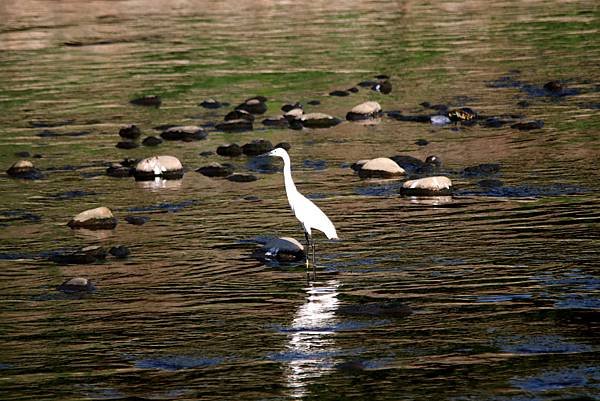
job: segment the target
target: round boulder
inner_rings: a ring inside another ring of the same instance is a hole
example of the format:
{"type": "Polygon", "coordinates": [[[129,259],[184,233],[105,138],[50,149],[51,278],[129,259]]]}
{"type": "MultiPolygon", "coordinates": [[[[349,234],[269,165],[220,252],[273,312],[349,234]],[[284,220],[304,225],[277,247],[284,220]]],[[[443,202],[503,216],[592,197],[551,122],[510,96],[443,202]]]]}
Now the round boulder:
{"type": "Polygon", "coordinates": [[[210,99],[206,99],[201,102],[200,105],[201,106],[208,109],[217,109],[224,106],[222,103],[212,98],[208,98],[210,99]]]}
{"type": "Polygon", "coordinates": [[[290,237],[278,237],[270,240],[262,247],[253,253],[253,257],[262,260],[275,260],[279,262],[295,262],[305,260],[305,254],[303,245],[295,239],[290,237]]]}
{"type": "Polygon", "coordinates": [[[75,277],[67,280],[57,287],[57,290],[61,291],[65,293],[76,293],[93,292],[95,289],[95,287],[91,281],[85,278],[79,277],[75,277]]]}
{"type": "Polygon", "coordinates": [[[285,117],[288,121],[291,120],[296,120],[300,118],[301,118],[305,111],[301,108],[295,108],[288,111],[284,114],[284,119],[285,117]]]}
{"type": "Polygon", "coordinates": [[[374,101],[367,101],[356,106],[346,115],[346,119],[350,121],[364,120],[378,117],[382,114],[381,107],[379,103],[374,101]]]}
{"type": "Polygon", "coordinates": [[[246,120],[252,122],[256,119],[255,118],[254,115],[244,110],[239,110],[237,109],[232,111],[225,115],[224,120],[224,121],[239,120],[239,119],[246,120]]]}
{"type": "Polygon", "coordinates": [[[450,179],[444,176],[434,176],[420,179],[405,181],[400,191],[402,195],[409,196],[447,196],[452,194],[452,184],[450,179]]]}
{"type": "Polygon", "coordinates": [[[228,176],[233,173],[234,169],[233,165],[227,163],[223,164],[214,162],[210,164],[199,168],[196,171],[208,177],[224,177],[228,176]]]}
{"type": "Polygon", "coordinates": [[[234,143],[235,144],[229,144],[217,146],[216,153],[221,156],[234,157],[240,156],[242,153],[242,149],[239,145],[234,143]]]}
{"type": "Polygon", "coordinates": [[[99,207],[97,208],[91,209],[81,212],[70,220],[67,225],[72,228],[102,229],[112,229],[118,224],[110,209],[106,207],[99,207]]]}
{"type": "Polygon", "coordinates": [[[207,137],[207,133],[200,127],[196,126],[174,126],[176,127],[171,127],[162,132],[160,136],[166,140],[177,140],[188,141],[205,139],[207,137]]]}
{"type": "Polygon", "coordinates": [[[309,113],[301,116],[300,122],[304,127],[311,128],[328,128],[337,125],[341,122],[339,119],[323,113],[309,113]]]}
{"type": "Polygon", "coordinates": [[[241,104],[235,108],[239,110],[244,110],[252,114],[263,114],[267,111],[266,98],[258,96],[258,97],[251,98],[246,100],[241,104]]]}
{"type": "Polygon", "coordinates": [[[133,149],[139,147],[140,145],[136,142],[128,140],[124,141],[122,141],[118,142],[115,146],[120,149],[133,149]]]}
{"type": "Polygon", "coordinates": [[[36,169],[33,164],[33,163],[27,160],[20,160],[15,163],[7,170],[7,174],[12,177],[16,178],[34,180],[43,178],[43,175],[40,170],[36,169]]]}
{"type": "Polygon", "coordinates": [[[398,164],[389,158],[382,157],[378,158],[372,159],[363,164],[361,168],[357,171],[361,178],[392,178],[404,175],[406,174],[405,170],[401,168],[398,164]]]}
{"type": "Polygon", "coordinates": [[[231,132],[248,131],[253,130],[253,125],[252,121],[250,121],[243,119],[234,119],[236,120],[231,120],[225,121],[215,125],[215,129],[226,132],[231,132]]]}
{"type": "Polygon", "coordinates": [[[163,141],[163,140],[154,136],[148,136],[142,141],[142,145],[147,146],[156,146],[160,145],[163,141]]]}
{"type": "Polygon", "coordinates": [[[184,173],[182,164],[176,157],[164,155],[162,156],[155,156],[143,159],[136,164],[134,172],[134,177],[138,180],[152,180],[156,177],[162,177],[166,179],[178,179],[182,178],[184,173]]]}
{"type": "Polygon", "coordinates": [[[269,140],[258,139],[246,144],[242,145],[242,151],[245,155],[250,156],[256,156],[270,151],[274,148],[272,144],[269,140]]]}
{"type": "Polygon", "coordinates": [[[134,169],[132,167],[124,166],[123,164],[119,163],[113,163],[107,168],[106,172],[108,176],[121,178],[126,177],[132,176],[133,174],[134,169]]]}
{"type": "Polygon", "coordinates": [[[135,139],[139,138],[141,134],[141,130],[137,126],[132,124],[121,128],[119,131],[119,136],[126,139],[135,139]]]}

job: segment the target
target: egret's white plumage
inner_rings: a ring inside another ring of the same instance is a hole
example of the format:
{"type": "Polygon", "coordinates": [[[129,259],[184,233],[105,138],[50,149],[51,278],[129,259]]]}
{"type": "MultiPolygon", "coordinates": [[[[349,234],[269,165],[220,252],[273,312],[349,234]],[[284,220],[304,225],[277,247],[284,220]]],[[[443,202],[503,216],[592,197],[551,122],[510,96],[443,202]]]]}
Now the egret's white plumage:
{"type": "MultiPolygon", "coordinates": [[[[312,236],[312,229],[318,230],[324,233],[328,239],[338,239],[335,227],[331,221],[322,210],[317,207],[313,202],[304,196],[297,190],[292,178],[291,171],[291,161],[289,156],[285,149],[281,148],[276,148],[265,155],[281,157],[284,162],[284,183],[289,204],[296,217],[301,223],[305,233],[309,247],[310,247],[310,239],[312,236]]],[[[314,241],[313,243],[313,267],[314,265],[314,241]]],[[[307,268],[308,266],[308,248],[307,250],[307,268]]]]}

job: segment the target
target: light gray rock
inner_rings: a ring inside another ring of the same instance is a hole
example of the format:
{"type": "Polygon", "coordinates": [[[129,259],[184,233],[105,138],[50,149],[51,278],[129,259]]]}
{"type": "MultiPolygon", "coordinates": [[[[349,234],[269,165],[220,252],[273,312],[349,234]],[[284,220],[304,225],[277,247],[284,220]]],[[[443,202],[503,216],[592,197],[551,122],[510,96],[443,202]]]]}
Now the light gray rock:
{"type": "Polygon", "coordinates": [[[19,160],[12,165],[7,171],[8,175],[15,178],[28,179],[34,180],[43,178],[43,174],[39,170],[35,168],[32,162],[28,160],[19,160]]]}
{"type": "Polygon", "coordinates": [[[157,177],[162,177],[166,179],[179,179],[183,177],[183,167],[180,161],[174,156],[163,155],[159,156],[155,156],[144,159],[138,162],[135,168],[134,173],[136,180],[151,180],[157,177]]]}
{"type": "Polygon", "coordinates": [[[309,113],[301,116],[299,120],[302,125],[308,128],[326,128],[331,127],[337,125],[341,122],[339,119],[323,113],[309,113]]]}
{"type": "Polygon", "coordinates": [[[398,164],[389,158],[381,157],[379,158],[372,159],[364,163],[358,171],[359,176],[362,178],[392,178],[405,175],[407,173],[398,164]]]}
{"type": "Polygon", "coordinates": [[[434,176],[419,179],[406,181],[401,188],[401,194],[408,196],[447,196],[452,194],[452,183],[450,179],[444,176],[434,176]]]}
{"type": "Polygon", "coordinates": [[[91,209],[81,212],[70,220],[67,225],[72,228],[102,229],[112,229],[118,224],[110,209],[106,207],[99,207],[97,208],[91,209]]]}
{"type": "Polygon", "coordinates": [[[76,277],[65,281],[61,285],[57,287],[58,290],[67,293],[76,293],[93,292],[95,289],[95,287],[91,281],[86,278],[80,277],[76,277]]]}
{"type": "Polygon", "coordinates": [[[381,107],[379,103],[374,101],[367,101],[356,106],[346,115],[346,119],[352,121],[363,120],[375,118],[379,117],[382,113],[381,107]]]}
{"type": "Polygon", "coordinates": [[[305,256],[305,253],[303,245],[295,239],[290,237],[278,237],[270,240],[262,247],[253,253],[253,257],[262,260],[275,260],[279,262],[295,262],[304,260],[305,256]]]}

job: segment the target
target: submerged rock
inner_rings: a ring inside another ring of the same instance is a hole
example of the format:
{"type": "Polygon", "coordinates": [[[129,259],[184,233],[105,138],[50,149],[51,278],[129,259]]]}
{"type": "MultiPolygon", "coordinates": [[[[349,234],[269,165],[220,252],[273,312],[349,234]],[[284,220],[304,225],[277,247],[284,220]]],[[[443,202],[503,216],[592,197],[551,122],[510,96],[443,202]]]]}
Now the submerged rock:
{"type": "Polygon", "coordinates": [[[254,115],[244,110],[237,110],[237,109],[232,111],[225,115],[224,120],[225,121],[240,120],[238,119],[246,120],[252,122],[256,119],[255,118],[254,115]]]}
{"type": "Polygon", "coordinates": [[[32,162],[25,160],[19,160],[12,165],[7,171],[7,174],[12,177],[15,178],[34,180],[40,179],[44,177],[41,171],[35,168],[32,162]]]}
{"type": "Polygon", "coordinates": [[[112,229],[118,224],[110,209],[106,207],[99,207],[97,208],[91,209],[81,212],[70,220],[67,225],[72,228],[102,229],[112,229]]]}
{"type": "Polygon", "coordinates": [[[119,134],[122,138],[131,139],[136,139],[140,137],[141,135],[141,131],[139,127],[135,125],[132,124],[127,126],[123,127],[119,130],[119,134]]]}
{"type": "Polygon", "coordinates": [[[215,129],[221,131],[230,132],[249,131],[253,130],[253,126],[252,122],[244,119],[238,119],[234,120],[230,120],[226,121],[216,124],[215,129]]]}
{"type": "Polygon", "coordinates": [[[98,262],[104,260],[107,255],[107,251],[103,247],[97,246],[89,246],[77,250],[71,251],[60,252],[50,255],[49,260],[50,260],[58,264],[89,264],[98,262]]]}
{"type": "Polygon", "coordinates": [[[250,156],[256,156],[270,151],[274,148],[270,141],[261,139],[257,139],[250,142],[242,146],[242,151],[245,155],[250,156]]]}
{"type": "Polygon", "coordinates": [[[118,259],[123,259],[127,258],[130,254],[131,253],[128,247],[122,245],[118,245],[110,248],[109,253],[118,259]]]}
{"type": "Polygon", "coordinates": [[[115,146],[120,149],[131,149],[138,148],[140,145],[136,142],[131,141],[127,140],[128,141],[122,141],[118,142],[115,146]]]}
{"type": "Polygon", "coordinates": [[[216,150],[216,153],[221,156],[234,157],[240,156],[242,153],[242,149],[239,145],[234,143],[235,144],[227,144],[218,146],[216,150]]]}
{"type": "Polygon", "coordinates": [[[381,302],[374,301],[348,305],[341,305],[336,313],[342,316],[360,316],[386,318],[403,318],[412,314],[412,310],[408,305],[396,300],[390,300],[381,302]]]}
{"type": "Polygon", "coordinates": [[[222,164],[214,162],[208,165],[200,167],[196,171],[208,177],[224,177],[228,176],[234,172],[234,166],[228,163],[222,164]]]}
{"type": "Polygon", "coordinates": [[[126,166],[120,163],[113,163],[107,168],[106,172],[108,176],[120,178],[132,176],[134,172],[134,168],[126,166]]]}
{"type": "Polygon", "coordinates": [[[357,171],[361,178],[391,178],[405,175],[406,171],[390,158],[381,157],[366,161],[357,171]]]}
{"type": "Polygon", "coordinates": [[[142,141],[142,145],[147,146],[156,146],[160,145],[163,141],[163,140],[154,136],[148,136],[142,141]]]}
{"type": "Polygon", "coordinates": [[[149,96],[144,96],[131,100],[130,103],[136,105],[145,106],[158,107],[161,105],[162,101],[160,97],[155,95],[147,95],[149,96]]]}
{"type": "Polygon", "coordinates": [[[144,216],[137,216],[129,215],[124,218],[127,223],[134,225],[142,225],[149,221],[150,221],[150,217],[144,216]]]}
{"type": "Polygon", "coordinates": [[[534,121],[519,122],[512,125],[511,124],[511,128],[521,130],[532,130],[539,129],[543,128],[544,124],[545,123],[541,120],[532,120],[534,121]]]}
{"type": "Polygon", "coordinates": [[[349,96],[350,94],[350,92],[349,91],[341,90],[335,90],[329,93],[329,96],[342,97],[349,96]]]}
{"type": "Polygon", "coordinates": [[[167,129],[160,134],[161,137],[166,140],[180,140],[184,141],[201,140],[207,138],[207,133],[201,127],[197,126],[175,126],[167,129]]]}
{"type": "Polygon", "coordinates": [[[436,176],[432,177],[429,177],[413,180],[406,181],[401,188],[401,194],[407,196],[447,196],[452,194],[452,184],[449,178],[442,176],[436,176]]]}
{"type": "Polygon", "coordinates": [[[303,115],[299,120],[302,125],[308,128],[328,128],[337,125],[342,121],[339,119],[323,113],[309,113],[303,115]]]}
{"type": "Polygon", "coordinates": [[[284,104],[281,108],[281,110],[285,113],[286,113],[293,109],[303,109],[303,105],[297,102],[293,104],[284,104]]]}
{"type": "Polygon", "coordinates": [[[461,172],[462,177],[468,177],[487,176],[497,174],[500,170],[501,167],[500,164],[494,163],[483,163],[475,166],[471,166],[464,168],[461,172]]]}
{"type": "Polygon", "coordinates": [[[238,182],[242,183],[247,182],[252,182],[257,180],[258,178],[254,175],[246,173],[234,173],[226,177],[227,180],[234,182],[238,182]]]}
{"type": "Polygon", "coordinates": [[[67,280],[57,287],[57,290],[61,291],[65,293],[79,293],[92,292],[96,289],[92,282],[86,278],[80,277],[75,277],[67,280]]]}
{"type": "Polygon", "coordinates": [[[374,101],[367,101],[356,106],[352,108],[350,112],[347,113],[346,118],[347,120],[352,121],[370,119],[378,117],[382,114],[381,107],[379,103],[374,101]]]}
{"type": "Polygon", "coordinates": [[[263,246],[252,254],[252,257],[261,260],[275,260],[279,262],[297,262],[305,259],[305,254],[303,245],[299,243],[296,239],[289,237],[282,237],[278,238],[275,238],[269,241],[263,246]]]}
{"type": "Polygon", "coordinates": [[[237,110],[243,110],[253,114],[263,114],[267,111],[266,98],[261,96],[251,98],[247,99],[241,104],[236,107],[237,110]]]}
{"type": "Polygon", "coordinates": [[[205,108],[210,109],[217,109],[225,106],[227,104],[224,104],[212,98],[208,98],[208,99],[203,100],[199,105],[205,108]]]}
{"type": "Polygon", "coordinates": [[[178,179],[182,178],[184,173],[182,164],[176,157],[165,155],[160,156],[155,156],[143,159],[136,164],[134,174],[136,180],[152,180],[156,177],[161,177],[167,179],[178,179]]]}

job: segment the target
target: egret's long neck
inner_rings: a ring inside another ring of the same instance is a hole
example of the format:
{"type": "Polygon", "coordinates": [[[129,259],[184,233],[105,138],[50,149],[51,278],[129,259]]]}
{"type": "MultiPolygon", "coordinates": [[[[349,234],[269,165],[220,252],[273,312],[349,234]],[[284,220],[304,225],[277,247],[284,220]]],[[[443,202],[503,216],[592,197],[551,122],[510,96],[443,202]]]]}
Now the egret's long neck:
{"type": "Polygon", "coordinates": [[[296,187],[293,181],[291,173],[291,162],[289,156],[286,154],[282,157],[284,162],[284,182],[287,196],[289,201],[297,191],[296,187]]]}

